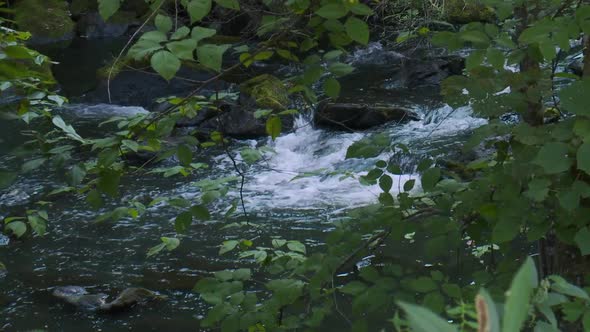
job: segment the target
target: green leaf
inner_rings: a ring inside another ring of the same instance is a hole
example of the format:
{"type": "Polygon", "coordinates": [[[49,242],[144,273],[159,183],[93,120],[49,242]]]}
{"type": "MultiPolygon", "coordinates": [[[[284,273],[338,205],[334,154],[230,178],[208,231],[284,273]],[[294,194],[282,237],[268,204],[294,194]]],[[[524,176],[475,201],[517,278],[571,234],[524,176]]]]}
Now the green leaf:
{"type": "Polygon", "coordinates": [[[240,155],[245,162],[249,164],[252,164],[256,162],[262,158],[262,154],[257,150],[249,148],[247,148],[240,151],[240,155]]]}
{"type": "Polygon", "coordinates": [[[582,227],[576,234],[574,238],[574,240],[577,245],[580,249],[581,252],[583,256],[590,254],[590,230],[586,227],[582,227]]]}
{"type": "Polygon", "coordinates": [[[192,32],[191,33],[191,38],[195,39],[197,42],[203,39],[211,37],[215,35],[217,30],[196,26],[198,27],[193,28],[192,32]]]}
{"type": "Polygon", "coordinates": [[[579,148],[577,152],[577,167],[578,169],[582,170],[588,174],[590,174],[590,143],[583,143],[579,148]]]}
{"type": "Polygon", "coordinates": [[[487,324],[484,326],[483,331],[492,332],[500,332],[500,319],[498,314],[496,305],[491,297],[486,290],[482,288],[479,292],[476,298],[476,307],[479,315],[481,315],[480,310],[485,310],[485,315],[487,324]]]}
{"type": "Polygon", "coordinates": [[[579,115],[590,116],[590,110],[587,106],[587,99],[586,97],[590,95],[590,79],[585,79],[581,81],[577,81],[562,89],[559,94],[561,104],[565,111],[573,113],[579,115]]]}
{"type": "Polygon", "coordinates": [[[373,10],[368,6],[362,3],[358,3],[350,7],[350,11],[355,14],[364,16],[371,15],[373,14],[373,10]]]}
{"type": "Polygon", "coordinates": [[[173,41],[166,44],[167,49],[178,58],[184,60],[194,60],[194,56],[193,53],[197,46],[197,40],[190,38],[178,41],[173,41]]]}
{"type": "Polygon", "coordinates": [[[4,227],[8,230],[9,230],[18,238],[25,234],[27,229],[26,224],[21,221],[14,221],[9,223],[4,227]]]}
{"type": "Polygon", "coordinates": [[[38,159],[33,159],[26,162],[21,166],[21,171],[26,173],[31,171],[37,169],[45,163],[47,159],[45,158],[36,158],[38,159]]]}
{"type": "Polygon", "coordinates": [[[0,169],[0,189],[4,189],[10,186],[17,179],[18,173],[9,171],[3,170],[0,169]]]}
{"type": "Polygon", "coordinates": [[[142,35],[138,41],[129,49],[128,55],[136,60],[140,60],[146,57],[156,51],[162,49],[161,43],[167,41],[166,35],[160,31],[149,31],[142,35]]]}
{"type": "Polygon", "coordinates": [[[159,51],[152,55],[150,62],[153,69],[161,76],[168,81],[174,77],[181,66],[181,61],[174,55],[167,51],[163,50],[159,51]]]}
{"type": "Polygon", "coordinates": [[[206,16],[208,15],[211,9],[212,5],[211,0],[191,0],[186,7],[190,17],[191,24],[198,21],[202,20],[206,16]]]}
{"type": "Polygon", "coordinates": [[[116,171],[111,170],[107,170],[100,173],[99,180],[97,184],[97,188],[103,192],[113,197],[116,197],[118,192],[118,188],[120,181],[120,173],[116,171]]]}
{"type": "Polygon", "coordinates": [[[391,190],[393,183],[393,182],[392,178],[388,175],[384,175],[380,177],[379,181],[379,185],[383,192],[388,192],[391,190]]]}
{"type": "Polygon", "coordinates": [[[414,188],[415,184],[415,180],[414,179],[410,179],[404,183],[403,190],[406,191],[410,191],[414,188]]]}
{"type": "Polygon", "coordinates": [[[92,191],[88,192],[86,200],[90,205],[93,209],[97,209],[103,206],[103,202],[101,194],[96,190],[90,190],[92,191]]]}
{"type": "Polygon", "coordinates": [[[79,185],[82,182],[86,175],[86,171],[84,165],[80,164],[82,165],[74,165],[70,171],[69,174],[69,180],[68,182],[73,186],[79,185]]]}
{"type": "Polygon", "coordinates": [[[502,331],[509,332],[517,332],[521,330],[528,316],[531,297],[534,289],[538,284],[537,272],[533,260],[529,257],[527,257],[526,261],[520,268],[511,282],[511,286],[507,294],[507,299],[504,308],[502,331]]]}
{"type": "Polygon", "coordinates": [[[70,138],[74,140],[78,141],[82,143],[86,143],[86,142],[75,130],[71,125],[66,124],[64,120],[58,115],[57,115],[52,118],[52,122],[55,126],[59,128],[70,138]]]}
{"type": "Polygon", "coordinates": [[[180,242],[180,240],[176,238],[174,238],[162,237],[161,240],[165,246],[165,248],[169,251],[171,251],[175,249],[179,246],[180,242]]]}
{"type": "Polygon", "coordinates": [[[288,241],[287,244],[287,248],[292,251],[299,252],[304,254],[306,253],[306,249],[304,244],[298,241],[288,241]]]}
{"type": "Polygon", "coordinates": [[[562,276],[552,275],[548,277],[553,283],[551,285],[551,289],[558,293],[582,299],[590,302],[590,297],[587,292],[583,289],[579,287],[567,282],[562,276]]]}
{"type": "Polygon", "coordinates": [[[568,145],[564,143],[558,142],[551,142],[545,144],[539,151],[534,161],[534,163],[540,166],[544,169],[547,174],[555,174],[567,171],[570,166],[570,161],[567,156],[568,152],[568,145]]]}
{"type": "Polygon", "coordinates": [[[240,269],[234,270],[232,274],[232,279],[235,280],[243,281],[250,280],[252,274],[250,269],[246,268],[242,268],[240,269]]]}
{"type": "Polygon", "coordinates": [[[457,330],[455,327],[428,309],[419,306],[399,301],[398,304],[406,313],[410,326],[414,332],[431,332],[435,331],[440,332],[456,332],[457,330]]]}
{"type": "Polygon", "coordinates": [[[329,65],[328,68],[329,71],[338,77],[344,76],[349,74],[353,72],[355,68],[350,65],[344,63],[338,62],[336,62],[329,65]]]}
{"type": "Polygon", "coordinates": [[[134,152],[136,152],[138,151],[140,146],[137,142],[130,140],[123,140],[121,143],[122,145],[126,147],[130,150],[134,152]]]}
{"type": "Polygon", "coordinates": [[[30,225],[34,232],[40,236],[44,236],[46,234],[46,230],[47,226],[45,220],[39,216],[35,215],[30,215],[26,218],[28,218],[29,225],[30,225]]]}
{"type": "Polygon", "coordinates": [[[334,98],[338,97],[340,93],[341,87],[340,83],[335,79],[330,77],[325,80],[323,84],[323,89],[327,96],[334,98]]]}
{"type": "Polygon", "coordinates": [[[120,0],[98,0],[98,7],[99,13],[104,20],[106,21],[107,20],[119,10],[120,4],[120,0]]]}
{"type": "Polygon", "coordinates": [[[165,247],[166,245],[163,243],[161,243],[155,246],[150,248],[147,253],[147,256],[150,257],[157,254],[162,251],[165,247]]]}
{"type": "Polygon", "coordinates": [[[209,212],[207,208],[201,205],[195,205],[191,207],[190,211],[195,218],[202,220],[209,220],[211,217],[209,212]]]}
{"type": "Polygon", "coordinates": [[[423,173],[421,179],[422,187],[425,191],[429,191],[433,189],[434,189],[440,178],[441,174],[441,170],[438,168],[430,168],[423,173]]]}
{"type": "Polygon", "coordinates": [[[171,35],[170,39],[173,40],[177,40],[186,38],[191,32],[191,31],[188,27],[184,26],[183,26],[179,28],[171,35]]]}
{"type": "Polygon", "coordinates": [[[177,147],[177,156],[181,164],[181,165],[185,166],[185,167],[190,165],[192,161],[193,155],[192,151],[187,145],[183,144],[182,144],[177,147]]]}
{"type": "Polygon", "coordinates": [[[317,15],[327,19],[338,19],[343,17],[348,13],[348,9],[341,4],[328,4],[323,6],[315,12],[317,15]]]}
{"type": "Polygon", "coordinates": [[[353,40],[359,43],[364,45],[368,44],[369,40],[369,34],[370,36],[368,24],[362,20],[358,18],[351,16],[346,21],[345,26],[347,35],[353,40]]]}
{"type": "Polygon", "coordinates": [[[217,72],[220,72],[222,67],[223,55],[226,50],[232,46],[230,45],[219,45],[207,44],[197,47],[197,53],[199,62],[204,66],[212,69],[217,72]]]}
{"type": "Polygon", "coordinates": [[[230,251],[231,251],[236,248],[236,247],[239,243],[239,241],[235,240],[231,240],[227,241],[224,241],[219,251],[220,256],[221,255],[230,251]]]}
{"type": "Polygon", "coordinates": [[[172,19],[168,16],[158,14],[155,19],[155,23],[157,30],[163,32],[163,33],[167,33],[171,31],[173,26],[173,22],[172,19]]]}
{"type": "Polygon", "coordinates": [[[240,10],[240,6],[238,0],[215,0],[216,3],[221,6],[229,9],[236,10],[240,10]]]}
{"type": "Polygon", "coordinates": [[[193,215],[190,212],[186,211],[181,213],[176,217],[174,228],[175,226],[175,231],[180,234],[185,234],[192,223],[192,219],[193,215]]]}
{"type": "Polygon", "coordinates": [[[271,137],[273,141],[280,135],[282,127],[281,119],[277,116],[271,116],[267,119],[266,124],[266,130],[267,134],[271,137]]]}
{"type": "Polygon", "coordinates": [[[357,296],[365,291],[367,288],[366,284],[360,281],[352,281],[343,286],[343,287],[339,288],[339,291],[345,294],[354,295],[352,296],[357,296]]]}

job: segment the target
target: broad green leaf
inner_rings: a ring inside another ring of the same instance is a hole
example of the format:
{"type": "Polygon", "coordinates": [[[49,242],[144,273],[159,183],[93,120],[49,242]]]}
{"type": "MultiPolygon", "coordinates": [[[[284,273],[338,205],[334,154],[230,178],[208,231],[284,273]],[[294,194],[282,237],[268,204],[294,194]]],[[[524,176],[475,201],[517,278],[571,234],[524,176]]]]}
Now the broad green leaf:
{"type": "Polygon", "coordinates": [[[208,38],[213,36],[217,33],[216,30],[197,26],[198,27],[194,27],[191,33],[191,38],[192,38],[198,42],[199,41],[203,39],[208,38]]]}
{"type": "Polygon", "coordinates": [[[21,171],[26,173],[39,168],[40,167],[47,161],[47,158],[36,158],[38,159],[33,159],[26,162],[21,166],[21,171]]]}
{"type": "Polygon", "coordinates": [[[157,245],[153,247],[152,247],[148,250],[147,255],[149,257],[153,256],[157,254],[163,250],[167,244],[161,243],[157,245]]]}
{"type": "Polygon", "coordinates": [[[175,56],[179,59],[186,60],[194,60],[194,56],[193,53],[197,46],[197,40],[190,38],[178,41],[173,41],[166,44],[167,49],[175,56]]]}
{"type": "Polygon", "coordinates": [[[73,186],[77,186],[78,185],[82,182],[86,175],[86,171],[84,166],[85,165],[82,164],[78,165],[74,165],[69,172],[68,182],[73,186]]]}
{"type": "Polygon", "coordinates": [[[199,205],[195,205],[190,208],[190,211],[194,217],[200,220],[208,220],[211,218],[210,214],[208,210],[205,206],[199,205]]]}
{"type": "Polygon", "coordinates": [[[486,290],[482,288],[479,292],[476,298],[476,309],[479,317],[480,316],[486,317],[486,323],[483,327],[483,331],[492,332],[501,332],[500,327],[500,319],[498,314],[496,305],[491,297],[486,290]]]}
{"type": "Polygon", "coordinates": [[[357,15],[361,15],[365,16],[374,14],[373,13],[373,10],[368,6],[362,3],[358,3],[350,7],[350,11],[355,14],[357,15]]]}
{"type": "Polygon", "coordinates": [[[163,32],[163,33],[167,33],[171,31],[173,26],[173,22],[171,18],[169,16],[158,14],[155,19],[155,23],[157,30],[163,32]]]}
{"type": "Polygon", "coordinates": [[[304,254],[306,253],[306,249],[304,244],[298,241],[288,241],[287,244],[287,248],[292,251],[299,252],[304,254]]]}
{"type": "Polygon", "coordinates": [[[14,172],[12,172],[0,169],[0,189],[4,189],[8,187],[16,180],[18,173],[14,172]]]}
{"type": "Polygon", "coordinates": [[[338,19],[343,17],[348,13],[348,9],[344,6],[341,4],[326,4],[319,9],[315,12],[317,15],[327,19],[338,19]]]}
{"type": "Polygon", "coordinates": [[[219,251],[220,256],[221,255],[230,251],[231,251],[236,248],[236,247],[239,243],[239,241],[235,240],[231,240],[227,241],[224,241],[219,251]]]}
{"type": "Polygon", "coordinates": [[[405,312],[410,326],[414,332],[431,332],[435,331],[440,332],[456,332],[457,330],[455,327],[428,309],[415,305],[399,301],[398,304],[405,312]]]}
{"type": "Polygon", "coordinates": [[[251,278],[252,273],[250,269],[246,268],[242,268],[240,269],[234,270],[232,274],[232,279],[234,280],[238,280],[243,281],[250,280],[251,278]]]}
{"type": "Polygon", "coordinates": [[[99,180],[97,184],[97,188],[101,191],[113,197],[117,196],[119,183],[120,183],[120,178],[121,174],[117,171],[110,170],[106,170],[100,173],[99,180]]]}
{"type": "Polygon", "coordinates": [[[413,179],[406,181],[403,186],[403,190],[407,192],[408,191],[410,191],[414,188],[415,184],[415,180],[413,179]]]}
{"type": "Polygon", "coordinates": [[[590,108],[587,107],[587,98],[590,94],[590,79],[584,79],[584,80],[575,82],[566,87],[561,90],[559,94],[560,100],[562,106],[566,112],[570,112],[579,115],[590,116],[590,108]]]}
{"type": "Polygon", "coordinates": [[[423,173],[421,177],[422,188],[426,191],[430,191],[430,190],[434,189],[440,178],[441,174],[441,170],[438,168],[430,168],[423,173]]]}
{"type": "Polygon", "coordinates": [[[86,141],[79,135],[78,134],[72,126],[65,123],[63,119],[58,115],[57,115],[52,118],[52,122],[55,126],[59,128],[70,138],[74,140],[76,140],[82,143],[86,143],[86,141]]]}
{"type": "Polygon", "coordinates": [[[29,214],[28,219],[29,224],[35,233],[40,236],[44,236],[46,234],[46,230],[47,226],[45,220],[39,216],[35,215],[30,215],[29,214]]]}
{"type": "Polygon", "coordinates": [[[388,192],[391,190],[393,183],[393,182],[392,178],[388,175],[383,175],[379,180],[379,185],[383,192],[388,192]]]}
{"type": "Polygon", "coordinates": [[[332,98],[336,98],[338,97],[340,93],[341,87],[340,83],[335,79],[330,77],[325,80],[323,84],[323,89],[326,95],[332,98]]]}
{"type": "Polygon", "coordinates": [[[217,72],[221,71],[223,59],[223,55],[226,50],[232,46],[230,45],[219,45],[208,44],[197,47],[197,53],[199,62],[204,66],[208,68],[212,69],[217,72]]]}
{"type": "Polygon", "coordinates": [[[5,229],[9,230],[18,238],[25,234],[27,229],[26,224],[21,221],[14,221],[5,225],[5,229]]]}
{"type": "Polygon", "coordinates": [[[339,288],[339,291],[345,294],[347,294],[357,296],[362,293],[367,289],[367,285],[364,283],[360,281],[352,281],[343,286],[343,287],[339,288]]]}
{"type": "Polygon", "coordinates": [[[533,260],[529,257],[527,257],[526,261],[520,268],[513,279],[509,290],[507,294],[507,299],[504,308],[502,327],[502,332],[517,332],[521,331],[528,316],[531,297],[534,289],[538,284],[538,278],[536,269],[533,260]]]}
{"type": "Polygon", "coordinates": [[[590,142],[586,143],[583,143],[579,148],[577,152],[577,168],[581,170],[582,170],[588,174],[590,174],[590,142]]]}
{"type": "Polygon", "coordinates": [[[192,163],[193,154],[191,149],[186,145],[182,144],[177,147],[177,156],[181,164],[182,165],[186,167],[192,163]]]}
{"type": "Polygon", "coordinates": [[[346,32],[351,39],[359,43],[364,45],[368,44],[369,40],[369,34],[370,36],[368,24],[362,20],[358,18],[352,16],[347,19],[345,24],[346,32]]]}
{"type": "Polygon", "coordinates": [[[201,21],[204,17],[208,15],[211,9],[212,5],[211,0],[191,0],[187,6],[187,10],[190,16],[191,24],[198,21],[201,21]]]}
{"type": "Polygon", "coordinates": [[[273,141],[280,135],[282,128],[282,124],[281,119],[277,116],[271,116],[267,119],[266,124],[266,130],[267,134],[271,137],[273,141]]]}
{"type": "Polygon", "coordinates": [[[138,41],[129,49],[128,55],[132,57],[137,60],[141,60],[154,52],[163,48],[162,43],[167,41],[167,37],[163,32],[159,31],[149,31],[142,35],[138,41]]]}
{"type": "Polygon", "coordinates": [[[236,10],[240,10],[240,6],[238,0],[215,0],[216,3],[221,6],[229,9],[236,10]]]}
{"type": "Polygon", "coordinates": [[[99,13],[104,20],[106,21],[107,20],[119,10],[121,0],[98,0],[98,7],[99,13]]]}
{"type": "Polygon", "coordinates": [[[338,77],[347,75],[353,72],[355,68],[347,64],[339,62],[336,62],[329,65],[328,68],[329,71],[338,77]]]}
{"type": "Polygon", "coordinates": [[[131,140],[122,140],[121,144],[125,147],[134,152],[136,152],[138,151],[140,147],[139,143],[136,142],[131,140]]]}
{"type": "Polygon", "coordinates": [[[178,40],[186,38],[191,32],[191,31],[188,27],[184,26],[183,26],[174,31],[170,38],[172,40],[178,40]]]}
{"type": "Polygon", "coordinates": [[[545,144],[539,151],[534,161],[534,163],[540,166],[544,169],[547,174],[555,174],[567,171],[569,169],[571,161],[568,158],[568,145],[564,143],[558,142],[551,142],[545,144]]]}
{"type": "Polygon", "coordinates": [[[165,248],[169,251],[171,251],[175,249],[179,246],[180,242],[180,240],[176,238],[162,237],[161,240],[165,246],[165,248]]]}
{"type": "Polygon", "coordinates": [[[586,227],[582,227],[576,234],[574,240],[575,241],[583,256],[588,255],[590,254],[590,230],[586,227]]]}
{"type": "Polygon", "coordinates": [[[175,231],[180,234],[185,234],[192,223],[192,219],[193,215],[189,212],[188,211],[184,211],[177,216],[175,220],[175,231]]]}
{"type": "Polygon", "coordinates": [[[165,79],[169,81],[174,77],[181,66],[181,61],[174,55],[167,51],[163,50],[159,51],[152,55],[150,62],[153,69],[165,79]]]}
{"type": "Polygon", "coordinates": [[[587,292],[583,289],[566,281],[563,277],[556,275],[552,275],[548,277],[552,282],[551,289],[558,293],[582,299],[590,302],[590,297],[587,292]]]}

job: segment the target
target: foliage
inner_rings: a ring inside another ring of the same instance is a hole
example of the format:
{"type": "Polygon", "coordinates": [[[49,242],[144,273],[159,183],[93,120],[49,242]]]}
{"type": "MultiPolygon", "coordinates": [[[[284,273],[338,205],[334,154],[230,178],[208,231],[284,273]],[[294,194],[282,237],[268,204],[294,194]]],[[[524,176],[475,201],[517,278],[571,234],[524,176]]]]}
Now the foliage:
{"type": "MultiPolygon", "coordinates": [[[[474,132],[464,149],[486,148],[483,158],[466,166],[475,176],[466,181],[427,155],[415,166],[401,165],[396,161],[410,152],[404,144],[394,144],[382,132],[353,143],[345,158],[370,159],[373,165],[358,181],[381,188],[376,204],[350,210],[347,220],[336,225],[327,237],[324,247],[311,249],[301,242],[272,235],[249,238],[238,230],[260,227],[248,222],[224,225],[238,236],[221,244],[219,253],[242,259],[250,268],[219,271],[199,281],[195,289],[211,307],[200,326],[219,327],[223,331],[317,330],[335,320],[343,325],[335,328],[363,331],[385,329],[428,331],[516,331],[526,328],[551,331],[589,325],[588,295],[582,284],[573,285],[564,280],[585,280],[588,247],[589,149],[588,79],[559,74],[557,64],[571,49],[571,44],[589,32],[590,7],[571,1],[530,0],[509,1],[486,0],[479,2],[494,13],[495,22],[472,22],[455,31],[431,33],[429,29],[416,31],[451,50],[469,49],[464,75],[451,77],[443,83],[442,94],[452,107],[470,105],[476,114],[490,121],[474,132]],[[539,242],[540,277],[527,251],[539,242]],[[545,123],[544,110],[557,109],[562,116],[558,122],[545,123]],[[515,124],[500,120],[505,113],[515,113],[522,120],[515,124]],[[473,273],[456,277],[463,264],[473,267],[473,273]],[[568,80],[560,90],[554,85],[557,78],[568,80]],[[460,263],[448,257],[468,252],[460,263]],[[394,179],[410,174],[410,178],[396,186],[394,179]],[[509,289],[503,307],[495,303],[509,289]],[[386,151],[391,158],[377,159],[386,151]]],[[[319,80],[326,96],[336,98],[341,90],[337,79],[353,72],[355,68],[339,60],[348,45],[368,43],[370,29],[365,18],[374,10],[359,1],[286,1],[282,12],[265,11],[256,29],[257,43],[215,43],[212,39],[218,32],[204,24],[217,6],[230,11],[242,11],[244,4],[236,1],[186,0],[179,3],[187,15],[178,25],[161,0],[151,2],[155,30],[143,33],[126,54],[136,60],[148,60],[154,72],[171,81],[183,64],[197,63],[216,75],[185,98],[169,97],[170,107],[162,113],[110,119],[100,126],[115,128],[99,138],[81,137],[73,126],[51,111],[66,100],[50,91],[51,79],[42,66],[49,60],[22,45],[28,34],[3,28],[0,66],[3,92],[13,87],[22,97],[11,113],[25,123],[42,122],[49,128],[27,144],[29,156],[19,169],[0,169],[0,185],[7,188],[19,174],[50,165],[58,172],[67,170],[67,182],[52,194],[85,194],[90,207],[98,208],[118,196],[121,179],[131,172],[147,172],[180,178],[208,167],[194,160],[194,150],[214,148],[226,151],[229,140],[217,131],[200,141],[191,134],[180,137],[178,145],[167,142],[179,120],[193,118],[206,109],[221,112],[221,99],[235,100],[233,95],[200,96],[200,89],[233,70],[252,66],[257,61],[277,60],[293,64],[299,71],[287,80],[288,93],[314,103],[319,98],[313,87],[319,80]],[[174,156],[178,163],[168,167],[145,169],[128,161],[137,152],[153,153],[153,161],[174,156]],[[240,61],[229,65],[227,57],[234,54],[240,61]]],[[[177,237],[161,237],[159,243],[146,252],[150,256],[177,248],[191,223],[209,219],[217,201],[229,192],[228,184],[245,182],[243,170],[262,159],[267,149],[242,149],[239,160],[230,154],[238,177],[205,180],[195,184],[201,193],[196,198],[160,197],[146,204],[134,200],[101,215],[97,222],[139,216],[150,206],[167,205],[178,212],[174,225],[177,237]]],[[[41,207],[4,220],[3,230],[19,238],[31,233],[44,235],[51,219],[41,207]]],[[[261,105],[254,115],[267,118],[266,130],[273,140],[280,134],[282,112],[289,112],[286,96],[280,96],[279,105],[261,105]]],[[[99,11],[107,19],[122,5],[120,0],[99,0],[99,11]]],[[[229,207],[227,214],[237,213],[238,200],[229,207]]],[[[263,82],[279,85],[278,79],[265,76],[263,82]]]]}

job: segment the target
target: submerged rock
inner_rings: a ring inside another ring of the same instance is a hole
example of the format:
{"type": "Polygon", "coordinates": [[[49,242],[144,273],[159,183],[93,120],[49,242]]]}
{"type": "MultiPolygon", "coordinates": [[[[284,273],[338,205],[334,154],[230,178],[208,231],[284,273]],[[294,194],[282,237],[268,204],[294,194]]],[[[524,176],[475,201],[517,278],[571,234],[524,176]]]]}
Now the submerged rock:
{"type": "Polygon", "coordinates": [[[111,302],[106,302],[108,295],[102,293],[94,294],[89,294],[85,288],[78,286],[64,286],[55,288],[53,292],[54,296],[79,309],[87,311],[94,311],[107,313],[121,311],[129,309],[137,304],[145,304],[153,300],[165,299],[166,297],[144,288],[128,288],[124,290],[111,302]]]}
{"type": "Polygon", "coordinates": [[[361,130],[366,129],[392,121],[405,122],[419,119],[418,115],[410,109],[392,105],[385,105],[377,104],[371,105],[348,103],[328,103],[326,102],[319,105],[317,110],[314,115],[314,124],[319,127],[346,130],[361,130]]]}

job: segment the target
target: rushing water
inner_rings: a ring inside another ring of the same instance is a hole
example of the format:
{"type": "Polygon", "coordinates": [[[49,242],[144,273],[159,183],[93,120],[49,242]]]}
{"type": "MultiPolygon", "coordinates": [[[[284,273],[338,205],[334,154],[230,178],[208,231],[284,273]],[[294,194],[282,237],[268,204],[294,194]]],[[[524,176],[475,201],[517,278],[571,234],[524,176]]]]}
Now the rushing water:
{"type": "MultiPolygon", "coordinates": [[[[47,236],[12,241],[7,245],[0,240],[0,261],[6,264],[8,272],[0,277],[0,330],[19,331],[42,328],[51,331],[162,331],[167,330],[186,331],[197,330],[197,317],[204,313],[204,305],[191,290],[197,280],[209,272],[239,266],[230,256],[217,256],[218,246],[225,239],[243,237],[237,230],[221,230],[220,224],[225,221],[222,211],[213,214],[213,221],[193,225],[177,250],[146,259],[146,251],[157,242],[160,236],[174,236],[173,228],[175,209],[159,206],[151,207],[144,217],[99,224],[91,222],[102,212],[123,204],[130,199],[180,195],[190,197],[198,192],[193,182],[202,179],[236,175],[230,159],[224,153],[196,156],[211,164],[211,168],[194,176],[165,178],[155,175],[128,176],[123,180],[121,197],[101,211],[91,211],[81,196],[56,199],[50,210],[50,220],[47,236]],[[169,301],[113,316],[77,312],[56,301],[50,294],[53,287],[61,285],[78,285],[87,287],[93,292],[104,292],[112,296],[122,289],[131,286],[145,287],[169,295],[169,301]]],[[[344,133],[315,129],[303,118],[299,118],[293,132],[281,135],[274,143],[266,139],[234,142],[231,153],[239,159],[238,148],[270,144],[274,152],[266,155],[266,160],[255,165],[247,171],[244,192],[250,220],[272,227],[273,232],[286,238],[301,240],[311,247],[320,245],[326,231],[351,207],[374,202],[380,189],[360,185],[357,178],[336,176],[311,176],[293,179],[298,175],[320,169],[331,171],[347,171],[357,176],[364,174],[374,160],[345,160],[346,150],[353,142],[373,132],[344,133]]],[[[406,143],[416,154],[430,153],[439,156],[460,143],[463,135],[484,123],[481,119],[471,117],[469,108],[452,109],[442,104],[426,90],[409,91],[385,89],[376,92],[363,85],[349,85],[346,94],[387,101],[404,99],[423,119],[405,124],[391,124],[377,129],[388,134],[394,142],[406,143]]],[[[59,186],[59,180],[42,170],[33,174],[21,177],[15,185],[0,193],[0,217],[21,212],[42,193],[59,186]]],[[[140,107],[126,107],[102,104],[74,104],[61,111],[70,117],[82,136],[96,134],[96,124],[113,115],[130,115],[146,111],[140,107]]],[[[4,154],[25,139],[18,136],[18,127],[1,128],[3,133],[0,151],[4,154]]],[[[232,188],[228,198],[218,206],[223,210],[237,194],[237,188],[232,188]]],[[[2,164],[16,163],[13,156],[5,155],[0,158],[2,164]]],[[[402,182],[416,176],[410,173],[394,179],[402,182]]],[[[243,220],[239,213],[231,220],[243,220]]]]}

